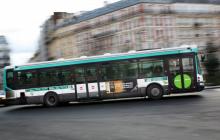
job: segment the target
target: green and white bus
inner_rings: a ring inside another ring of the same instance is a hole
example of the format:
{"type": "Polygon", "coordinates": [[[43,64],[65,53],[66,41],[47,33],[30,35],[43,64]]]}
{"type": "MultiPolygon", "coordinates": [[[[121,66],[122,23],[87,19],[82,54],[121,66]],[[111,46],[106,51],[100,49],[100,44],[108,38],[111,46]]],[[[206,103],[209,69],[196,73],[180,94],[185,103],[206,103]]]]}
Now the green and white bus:
{"type": "Polygon", "coordinates": [[[3,83],[7,104],[44,104],[47,106],[55,106],[60,103],[99,100],[138,97],[147,97],[153,99],[160,99],[165,95],[181,93],[201,91],[204,87],[203,77],[201,73],[199,62],[197,55],[198,51],[198,47],[191,45],[184,45],[184,46],[173,48],[137,51],[131,51],[127,53],[109,54],[87,57],[85,56],[80,58],[64,60],[60,60],[45,62],[29,64],[18,66],[9,66],[4,69],[3,83]]]}

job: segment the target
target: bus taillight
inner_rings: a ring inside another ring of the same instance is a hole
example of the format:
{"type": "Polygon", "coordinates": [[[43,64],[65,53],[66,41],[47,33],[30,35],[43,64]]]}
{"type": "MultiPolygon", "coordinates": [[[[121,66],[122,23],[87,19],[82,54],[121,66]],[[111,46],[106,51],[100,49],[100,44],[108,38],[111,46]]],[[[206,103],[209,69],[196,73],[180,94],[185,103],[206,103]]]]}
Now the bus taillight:
{"type": "Polygon", "coordinates": [[[6,90],[6,99],[9,98],[14,97],[14,95],[12,91],[6,90]]]}
{"type": "Polygon", "coordinates": [[[197,77],[198,81],[199,83],[201,79],[200,80],[200,76],[197,77]]]}
{"type": "Polygon", "coordinates": [[[6,93],[6,98],[10,98],[11,95],[9,94],[11,94],[8,90],[6,93]]]}

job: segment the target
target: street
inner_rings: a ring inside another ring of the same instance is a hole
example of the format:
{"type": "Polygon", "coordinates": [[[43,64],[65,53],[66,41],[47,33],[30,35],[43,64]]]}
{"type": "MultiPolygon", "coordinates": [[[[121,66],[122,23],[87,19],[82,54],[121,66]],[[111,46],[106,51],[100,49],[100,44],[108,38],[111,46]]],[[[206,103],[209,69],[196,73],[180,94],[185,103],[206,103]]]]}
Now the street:
{"type": "Polygon", "coordinates": [[[178,95],[170,97],[166,97],[158,101],[154,101],[146,99],[123,100],[117,101],[100,102],[88,103],[83,103],[77,104],[73,103],[69,105],[52,108],[47,108],[37,105],[0,107],[0,139],[3,140],[79,140],[111,140],[115,139],[120,140],[199,140],[220,140],[220,89],[209,89],[199,93],[195,93],[187,95],[178,95]]]}

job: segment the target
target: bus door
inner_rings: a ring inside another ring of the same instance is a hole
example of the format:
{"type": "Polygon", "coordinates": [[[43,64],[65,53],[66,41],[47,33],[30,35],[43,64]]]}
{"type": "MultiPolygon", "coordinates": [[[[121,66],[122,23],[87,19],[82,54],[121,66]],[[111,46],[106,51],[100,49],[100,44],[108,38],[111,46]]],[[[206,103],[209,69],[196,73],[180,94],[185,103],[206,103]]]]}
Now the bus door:
{"type": "Polygon", "coordinates": [[[76,83],[76,95],[77,99],[87,99],[88,97],[87,93],[87,89],[85,77],[85,72],[83,67],[76,67],[75,69],[75,73],[76,81],[75,79],[76,83]]]}
{"type": "Polygon", "coordinates": [[[76,78],[76,87],[77,99],[84,99],[99,98],[99,89],[97,79],[97,71],[96,66],[92,67],[81,67],[75,68],[76,78]]]}
{"type": "Polygon", "coordinates": [[[85,75],[86,79],[87,93],[89,98],[92,99],[98,99],[100,96],[99,92],[100,90],[99,91],[98,75],[97,66],[95,65],[93,66],[89,66],[85,68],[85,75]]]}
{"type": "Polygon", "coordinates": [[[195,76],[196,78],[194,58],[192,54],[188,54],[186,55],[179,56],[175,57],[172,57],[167,59],[167,74],[169,78],[169,89],[171,93],[180,92],[185,92],[194,90],[196,87],[195,76]]]}

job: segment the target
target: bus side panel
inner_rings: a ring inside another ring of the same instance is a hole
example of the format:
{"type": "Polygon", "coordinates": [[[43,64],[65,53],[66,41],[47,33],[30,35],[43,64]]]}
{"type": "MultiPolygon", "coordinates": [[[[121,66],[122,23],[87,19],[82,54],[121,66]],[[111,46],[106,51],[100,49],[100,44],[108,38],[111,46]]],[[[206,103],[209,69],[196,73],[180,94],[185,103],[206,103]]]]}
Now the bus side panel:
{"type": "Polygon", "coordinates": [[[157,84],[161,86],[163,88],[164,94],[165,95],[169,94],[168,87],[168,77],[166,76],[162,77],[160,77],[148,78],[138,79],[137,81],[138,85],[138,89],[140,93],[141,91],[142,96],[146,96],[146,90],[149,85],[153,84],[157,84]]]}
{"type": "Polygon", "coordinates": [[[75,91],[74,85],[68,85],[66,86],[55,86],[51,87],[37,88],[23,90],[19,90],[15,91],[16,98],[19,100],[23,99],[22,98],[22,94],[24,94],[26,99],[27,104],[39,104],[44,103],[44,96],[49,92],[53,92],[57,94],[58,94],[60,102],[74,101],[76,100],[75,91]]]}
{"type": "Polygon", "coordinates": [[[101,97],[104,99],[121,98],[135,97],[139,97],[142,96],[138,93],[137,84],[136,80],[116,80],[112,81],[100,82],[100,87],[101,97]]]}
{"type": "Polygon", "coordinates": [[[114,94],[115,98],[121,98],[136,97],[141,97],[141,94],[138,93],[137,82],[137,80],[125,80],[121,81],[121,83],[115,83],[115,90],[114,94]],[[121,92],[119,91],[122,90],[121,92]]]}

